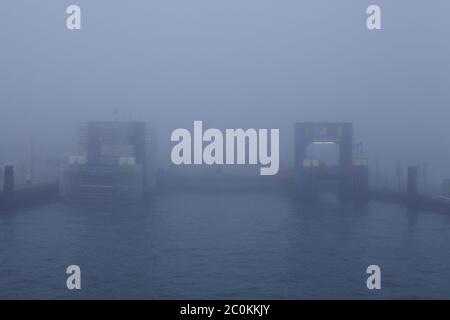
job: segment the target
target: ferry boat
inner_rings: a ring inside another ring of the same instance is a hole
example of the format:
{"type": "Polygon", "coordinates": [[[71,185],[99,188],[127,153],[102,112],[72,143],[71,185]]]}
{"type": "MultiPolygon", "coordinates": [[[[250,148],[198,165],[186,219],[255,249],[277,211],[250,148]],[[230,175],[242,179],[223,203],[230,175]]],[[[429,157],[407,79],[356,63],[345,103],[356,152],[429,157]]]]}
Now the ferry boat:
{"type": "Polygon", "coordinates": [[[154,137],[143,122],[96,122],[90,122],[80,131],[79,155],[70,156],[67,164],[62,167],[60,178],[60,196],[67,201],[86,202],[135,202],[142,198],[146,192],[153,187],[155,182],[154,161],[154,137]]]}

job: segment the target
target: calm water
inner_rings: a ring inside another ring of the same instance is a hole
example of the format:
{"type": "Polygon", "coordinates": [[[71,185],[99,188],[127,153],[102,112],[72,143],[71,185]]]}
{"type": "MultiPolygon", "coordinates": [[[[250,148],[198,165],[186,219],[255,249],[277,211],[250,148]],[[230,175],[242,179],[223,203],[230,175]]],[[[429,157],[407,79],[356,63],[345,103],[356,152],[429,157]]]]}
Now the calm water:
{"type": "Polygon", "coordinates": [[[0,298],[235,298],[290,298],[450,298],[450,215],[426,212],[409,212],[401,206],[379,203],[371,203],[365,207],[343,206],[328,197],[323,203],[314,205],[300,205],[281,195],[273,194],[167,194],[157,196],[151,203],[141,207],[83,208],[59,203],[0,215],[0,298]],[[382,268],[382,291],[375,292],[366,290],[366,266],[377,263],[382,268]],[[82,290],[77,292],[68,291],[65,286],[66,279],[65,268],[72,263],[82,268],[82,290]]]}

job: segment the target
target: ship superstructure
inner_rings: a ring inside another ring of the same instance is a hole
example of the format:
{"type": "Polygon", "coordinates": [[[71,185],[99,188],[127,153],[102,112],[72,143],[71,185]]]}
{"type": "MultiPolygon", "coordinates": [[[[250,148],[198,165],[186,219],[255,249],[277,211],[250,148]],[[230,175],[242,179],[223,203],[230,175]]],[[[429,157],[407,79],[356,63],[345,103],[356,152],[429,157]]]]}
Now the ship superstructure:
{"type": "Polygon", "coordinates": [[[68,164],[63,166],[60,181],[60,193],[63,198],[70,201],[114,201],[125,202],[136,201],[142,197],[146,191],[154,186],[154,136],[152,131],[148,129],[144,122],[103,122],[95,121],[89,123],[80,130],[79,154],[69,158],[68,164]]]}

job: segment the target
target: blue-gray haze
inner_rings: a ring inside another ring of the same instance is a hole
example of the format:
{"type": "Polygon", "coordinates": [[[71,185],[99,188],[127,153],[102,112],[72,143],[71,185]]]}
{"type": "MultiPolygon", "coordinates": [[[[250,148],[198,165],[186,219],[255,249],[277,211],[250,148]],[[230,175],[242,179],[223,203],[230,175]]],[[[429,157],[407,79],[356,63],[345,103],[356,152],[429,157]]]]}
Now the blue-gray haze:
{"type": "Polygon", "coordinates": [[[113,120],[115,108],[120,119],[145,120],[158,128],[160,166],[165,167],[170,163],[170,132],[177,127],[191,128],[194,119],[203,120],[207,126],[220,128],[251,127],[281,128],[281,166],[292,166],[292,129],[294,121],[346,121],[354,123],[356,139],[363,141],[372,164],[378,163],[383,171],[393,171],[397,160],[404,166],[429,162],[430,179],[439,180],[450,175],[450,152],[445,143],[450,135],[450,89],[449,2],[445,0],[425,1],[375,1],[382,8],[382,30],[373,32],[366,29],[366,9],[373,1],[218,0],[160,1],[75,1],[82,8],[82,31],[69,31],[66,27],[66,9],[73,1],[29,1],[5,0],[0,2],[0,161],[17,163],[29,154],[29,139],[33,138],[36,160],[76,153],[77,126],[88,120],[113,120]]]}
{"type": "MultiPolygon", "coordinates": [[[[157,127],[159,168],[170,167],[170,132],[178,127],[192,128],[193,120],[202,120],[210,128],[280,128],[281,167],[293,167],[293,124],[297,121],[342,121],[354,123],[356,139],[364,142],[370,166],[393,174],[398,160],[402,167],[428,162],[431,181],[437,185],[450,175],[450,121],[450,2],[446,0],[339,0],[165,0],[131,1],[1,0],[0,5],[0,163],[15,163],[18,172],[28,172],[33,162],[39,179],[58,169],[59,160],[77,152],[77,127],[88,120],[143,120],[157,127]],[[66,27],[66,7],[76,2],[82,9],[82,30],[69,32],[66,27]],[[376,3],[382,8],[382,30],[370,31],[366,28],[367,6],[376,3]]],[[[365,206],[341,205],[330,197],[315,205],[301,204],[280,194],[231,193],[227,194],[166,193],[155,196],[149,203],[131,208],[114,207],[80,208],[59,202],[0,214],[0,298],[431,298],[449,298],[449,215],[419,211],[410,212],[401,205],[371,202],[365,206]],[[67,265],[81,264],[83,291],[70,293],[65,287],[67,265]],[[365,269],[370,263],[382,266],[382,291],[367,291],[365,269]]]]}

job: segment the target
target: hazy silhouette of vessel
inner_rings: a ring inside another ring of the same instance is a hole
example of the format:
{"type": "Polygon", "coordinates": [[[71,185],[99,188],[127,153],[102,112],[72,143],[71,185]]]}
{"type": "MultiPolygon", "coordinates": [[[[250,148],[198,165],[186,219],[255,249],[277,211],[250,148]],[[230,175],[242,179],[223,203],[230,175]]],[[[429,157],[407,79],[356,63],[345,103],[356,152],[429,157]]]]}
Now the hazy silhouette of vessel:
{"type": "Polygon", "coordinates": [[[66,201],[87,202],[102,202],[106,201],[123,202],[133,202],[142,198],[148,190],[152,189],[155,183],[154,160],[154,141],[153,132],[147,128],[146,124],[142,122],[102,122],[96,121],[87,123],[80,132],[79,149],[79,155],[70,156],[68,163],[62,167],[60,178],[60,194],[66,201]]]}

